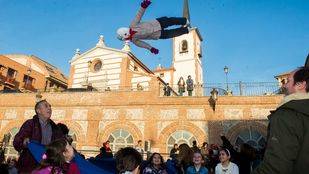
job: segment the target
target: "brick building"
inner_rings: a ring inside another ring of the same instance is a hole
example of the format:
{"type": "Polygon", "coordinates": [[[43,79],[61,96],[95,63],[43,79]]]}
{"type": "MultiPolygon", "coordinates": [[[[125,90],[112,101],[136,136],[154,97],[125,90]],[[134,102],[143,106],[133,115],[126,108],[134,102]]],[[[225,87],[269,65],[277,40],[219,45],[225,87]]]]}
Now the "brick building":
{"type": "MultiPolygon", "coordinates": [[[[266,139],[267,115],[275,108],[282,98],[282,95],[268,96],[219,96],[216,105],[216,110],[214,111],[209,102],[209,96],[199,97],[160,97],[159,84],[154,84],[150,91],[130,91],[72,92],[42,93],[43,98],[48,100],[51,104],[53,109],[52,118],[53,120],[67,124],[74,139],[77,150],[81,151],[87,156],[94,156],[98,151],[104,141],[110,140],[112,149],[115,153],[119,148],[126,146],[134,146],[138,140],[141,140],[149,145],[148,150],[163,153],[168,153],[174,143],[186,143],[191,144],[193,140],[197,140],[199,145],[203,142],[216,143],[221,144],[219,134],[224,132],[233,144],[240,144],[246,142],[257,148],[261,148],[264,144],[266,139]]],[[[0,101],[0,140],[5,134],[11,137],[9,144],[11,145],[13,137],[17,132],[24,121],[30,118],[34,115],[34,105],[37,99],[35,93],[16,93],[12,94],[1,94],[0,101]]],[[[13,148],[9,146],[8,154],[14,154],[13,148]]]]}
{"type": "Polygon", "coordinates": [[[33,55],[27,56],[29,55],[13,54],[6,55],[0,55],[0,91],[6,92],[10,91],[33,92],[38,91],[63,90],[67,88],[67,78],[59,69],[43,60],[33,55]]]}

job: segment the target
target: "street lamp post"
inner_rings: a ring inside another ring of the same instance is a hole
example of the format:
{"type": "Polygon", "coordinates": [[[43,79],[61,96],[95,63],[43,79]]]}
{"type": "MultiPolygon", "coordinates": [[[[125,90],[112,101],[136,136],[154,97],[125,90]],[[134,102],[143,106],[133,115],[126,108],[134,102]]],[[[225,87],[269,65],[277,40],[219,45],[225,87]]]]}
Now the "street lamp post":
{"type": "Polygon", "coordinates": [[[224,72],[226,75],[226,89],[227,93],[229,93],[228,80],[228,73],[229,69],[226,65],[224,68],[224,72]]]}

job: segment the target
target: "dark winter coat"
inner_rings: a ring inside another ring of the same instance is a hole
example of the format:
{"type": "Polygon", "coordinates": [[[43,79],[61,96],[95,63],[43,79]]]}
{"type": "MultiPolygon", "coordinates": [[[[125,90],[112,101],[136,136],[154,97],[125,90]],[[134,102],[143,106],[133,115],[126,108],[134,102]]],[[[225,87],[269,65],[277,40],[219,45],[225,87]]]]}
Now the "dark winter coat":
{"type": "Polygon", "coordinates": [[[164,96],[170,96],[171,94],[172,89],[169,85],[165,85],[167,86],[164,86],[163,90],[164,92],[164,96]]]}
{"type": "Polygon", "coordinates": [[[193,82],[194,83],[192,79],[187,79],[186,81],[187,87],[187,91],[193,91],[194,86],[193,82]]]}
{"type": "Polygon", "coordinates": [[[308,173],[309,159],[309,94],[297,94],[288,96],[290,98],[287,102],[283,104],[269,116],[269,128],[267,145],[263,161],[252,174],[299,174],[308,173]]]}
{"type": "MultiPolygon", "coordinates": [[[[34,159],[28,149],[23,144],[24,138],[28,138],[35,141],[41,142],[42,135],[42,131],[38,116],[36,115],[31,119],[30,119],[25,122],[24,122],[19,131],[16,135],[14,139],[13,145],[14,147],[20,154],[19,161],[18,159],[17,166],[19,172],[31,172],[34,168],[35,170],[36,164],[35,159],[34,159]]],[[[51,119],[50,122],[52,129],[52,136],[51,141],[64,137],[61,131],[57,126],[51,119]]]]}

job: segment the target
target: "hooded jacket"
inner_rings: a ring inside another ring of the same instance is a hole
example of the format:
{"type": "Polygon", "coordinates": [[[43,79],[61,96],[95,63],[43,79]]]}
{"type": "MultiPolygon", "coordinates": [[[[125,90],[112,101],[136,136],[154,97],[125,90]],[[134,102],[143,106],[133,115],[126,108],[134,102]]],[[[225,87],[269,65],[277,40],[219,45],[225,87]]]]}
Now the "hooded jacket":
{"type": "MultiPolygon", "coordinates": [[[[39,122],[39,118],[36,114],[32,119],[27,120],[21,127],[19,131],[16,135],[14,139],[13,144],[14,148],[18,151],[20,155],[17,163],[17,167],[20,173],[21,172],[31,172],[36,166],[37,165],[34,158],[31,154],[27,147],[26,148],[23,144],[24,139],[27,138],[34,141],[41,142],[42,136],[42,130],[39,122]]],[[[53,141],[60,138],[63,138],[63,135],[61,131],[57,126],[51,119],[50,122],[52,129],[52,136],[51,140],[53,141]]]]}
{"type": "Polygon", "coordinates": [[[269,122],[267,146],[264,157],[263,161],[252,174],[295,174],[308,173],[309,161],[309,93],[306,94],[302,93],[296,93],[288,96],[284,98],[283,102],[279,106],[279,107],[268,116],[269,122]]]}
{"type": "Polygon", "coordinates": [[[156,20],[154,20],[147,22],[140,22],[142,17],[145,12],[146,9],[142,7],[141,7],[138,12],[134,20],[131,22],[130,29],[136,32],[132,37],[132,40],[131,40],[136,46],[148,49],[149,51],[152,47],[152,46],[141,40],[156,40],[160,38],[161,34],[161,27],[160,23],[156,20]]]}

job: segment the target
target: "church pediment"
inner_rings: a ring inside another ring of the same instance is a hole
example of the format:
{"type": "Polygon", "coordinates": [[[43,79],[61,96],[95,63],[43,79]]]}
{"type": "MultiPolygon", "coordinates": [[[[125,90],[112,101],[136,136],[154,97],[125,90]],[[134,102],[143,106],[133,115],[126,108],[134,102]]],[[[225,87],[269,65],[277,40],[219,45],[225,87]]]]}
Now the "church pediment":
{"type": "Polygon", "coordinates": [[[77,56],[76,55],[70,60],[72,66],[78,62],[85,60],[91,60],[96,58],[109,57],[123,57],[126,53],[126,52],[119,50],[111,48],[105,47],[94,47],[86,52],[81,54],[77,56]]]}

